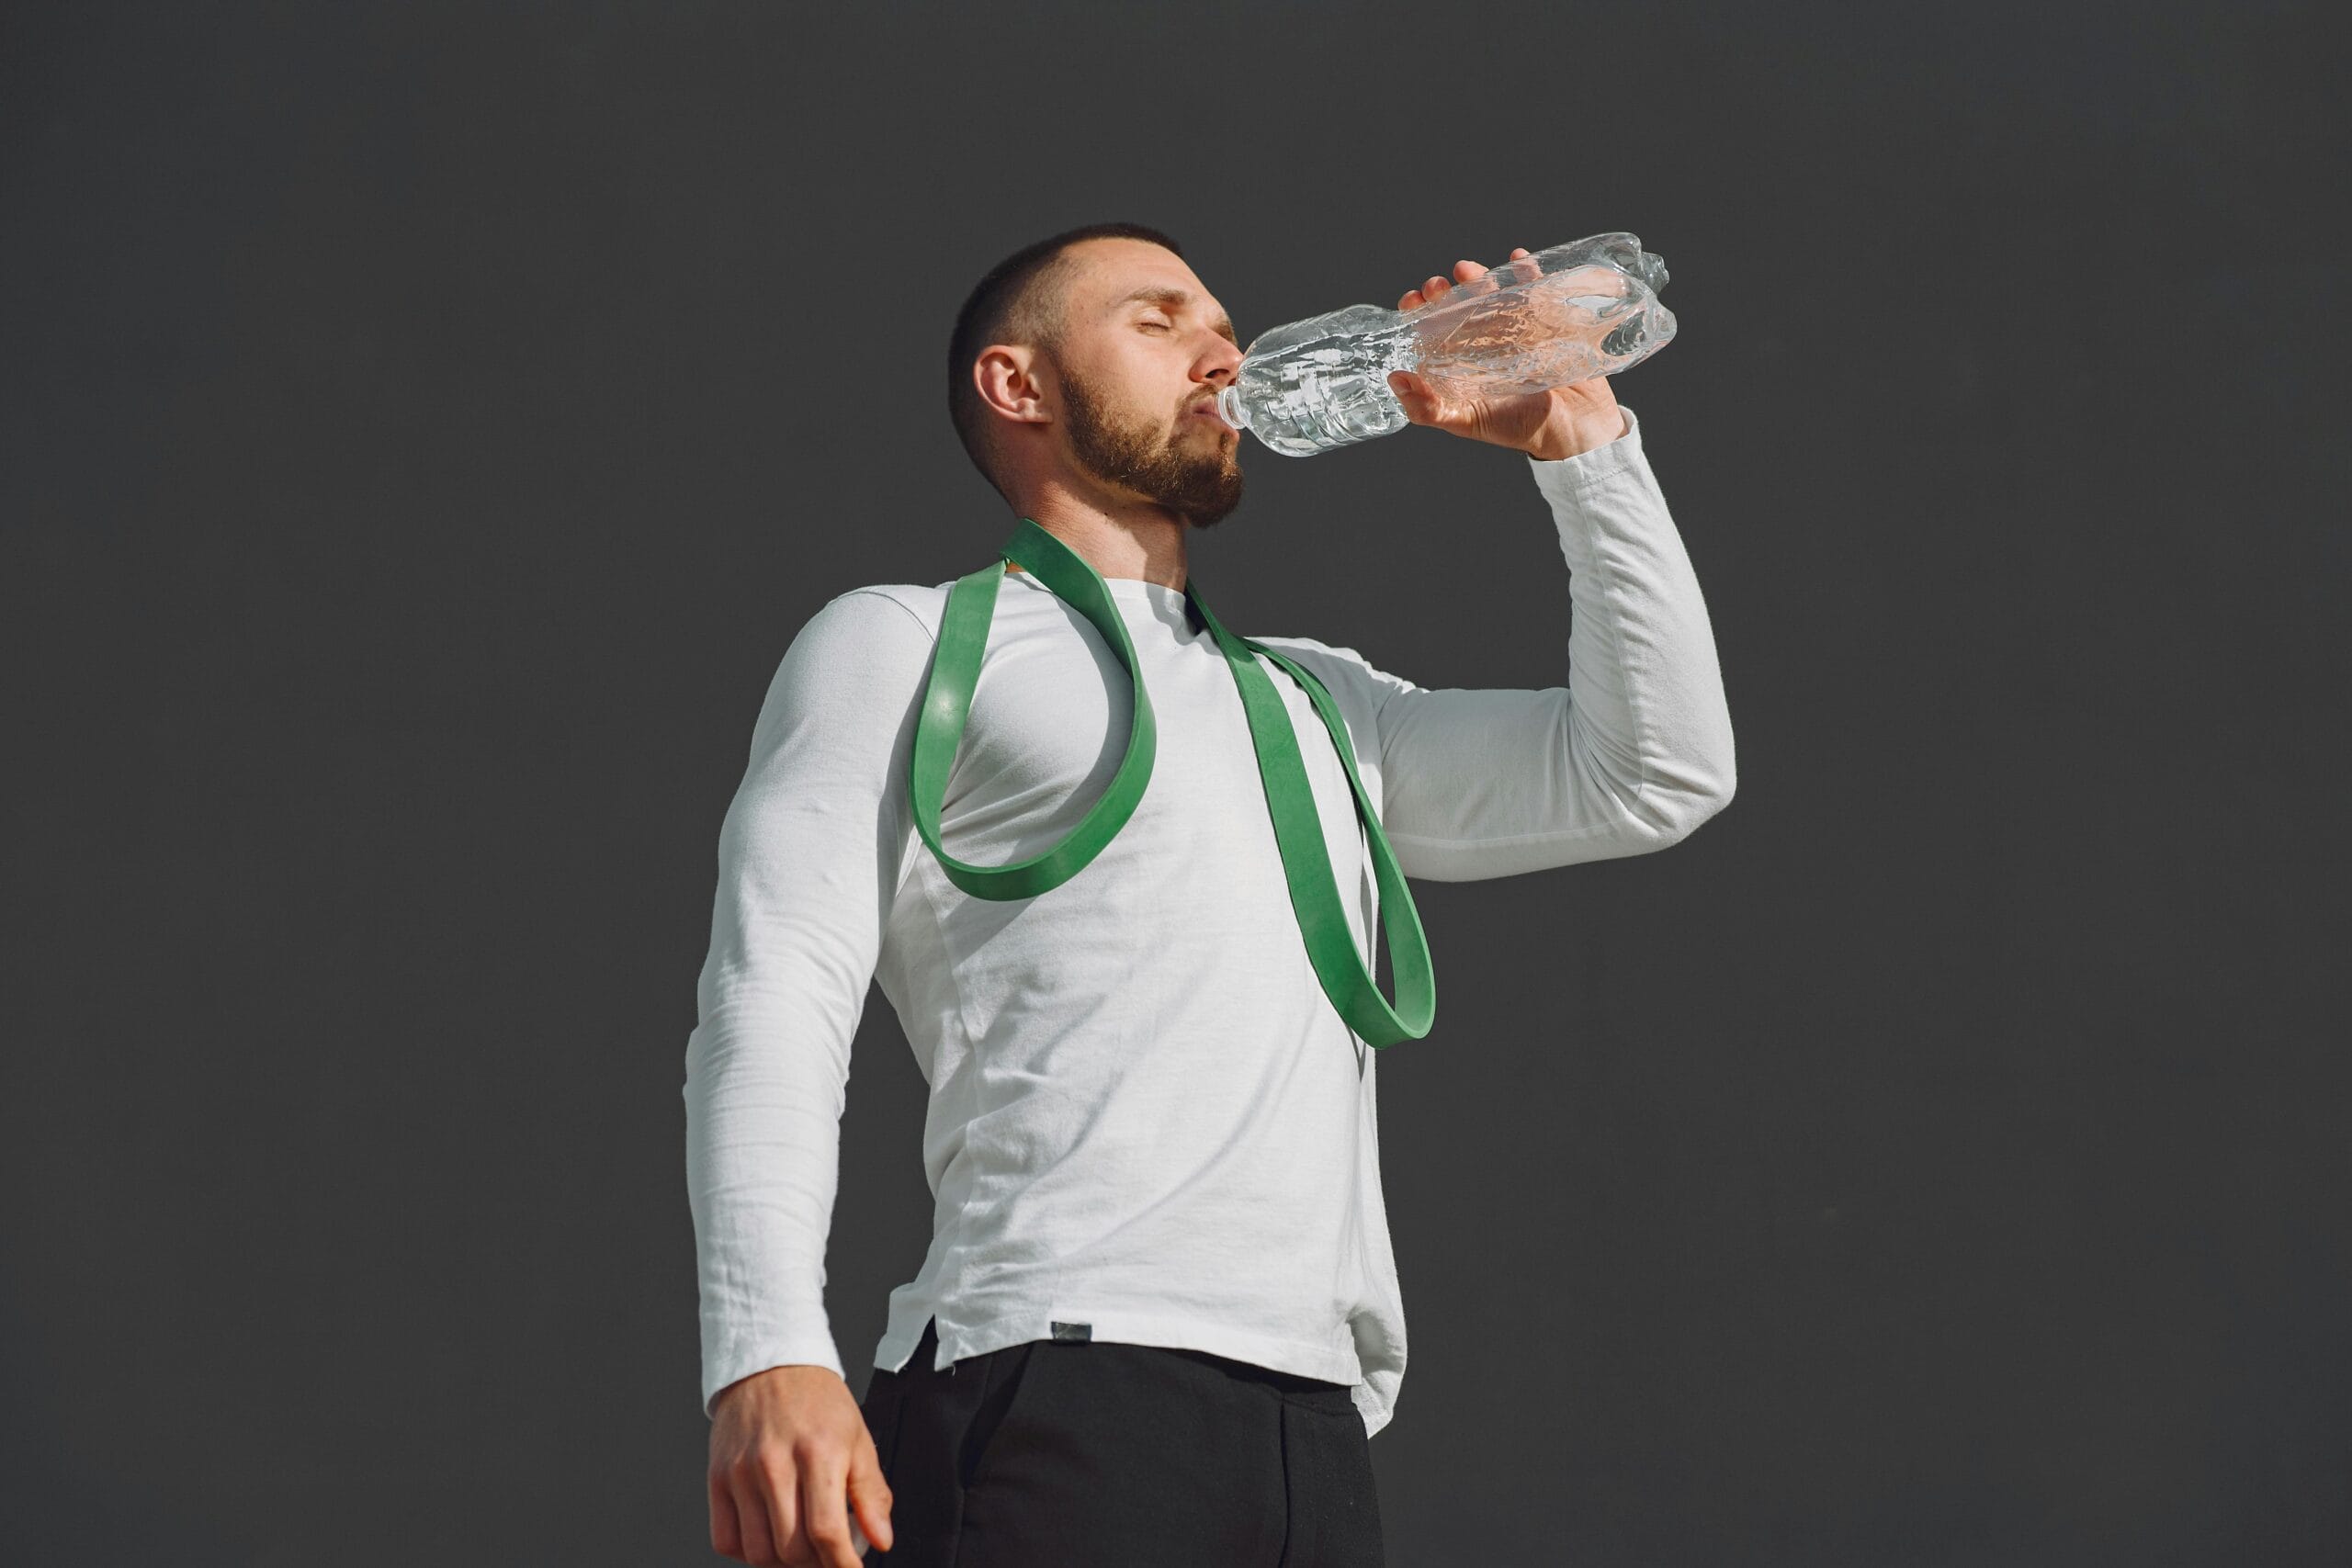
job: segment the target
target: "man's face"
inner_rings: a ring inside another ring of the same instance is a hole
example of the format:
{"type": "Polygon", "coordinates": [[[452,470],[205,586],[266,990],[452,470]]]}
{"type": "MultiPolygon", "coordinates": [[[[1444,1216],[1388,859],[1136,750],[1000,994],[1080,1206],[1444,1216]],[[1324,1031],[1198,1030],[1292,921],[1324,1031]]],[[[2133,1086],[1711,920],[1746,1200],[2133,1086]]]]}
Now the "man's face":
{"type": "Polygon", "coordinates": [[[1067,450],[1073,464],[1102,484],[1164,506],[1196,526],[1211,526],[1237,508],[1243,491],[1238,434],[1206,410],[1220,389],[1230,384],[1241,356],[1230,321],[1182,258],[1148,242],[1115,239],[1082,242],[1072,250],[1080,270],[1068,288],[1066,324],[1059,367],[1067,450]]]}

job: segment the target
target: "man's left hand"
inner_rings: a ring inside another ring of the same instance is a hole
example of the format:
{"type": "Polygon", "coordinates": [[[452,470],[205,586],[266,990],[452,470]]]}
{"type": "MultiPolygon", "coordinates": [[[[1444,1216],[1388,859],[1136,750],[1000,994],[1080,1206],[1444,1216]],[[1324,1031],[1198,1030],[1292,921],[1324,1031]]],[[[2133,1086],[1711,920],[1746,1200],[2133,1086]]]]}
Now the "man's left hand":
{"type": "MultiPolygon", "coordinates": [[[[1422,376],[1402,370],[1390,373],[1388,383],[1410,422],[1513,449],[1542,460],[1555,460],[1589,451],[1625,434],[1628,427],[1606,376],[1530,393],[1448,398],[1422,376]]],[[[1487,267],[1464,259],[1455,264],[1452,281],[1435,275],[1399,299],[1398,310],[1408,310],[1443,299],[1455,283],[1467,283],[1486,275],[1487,267]]],[[[1510,254],[1514,262],[1531,254],[1522,246],[1510,254]]]]}

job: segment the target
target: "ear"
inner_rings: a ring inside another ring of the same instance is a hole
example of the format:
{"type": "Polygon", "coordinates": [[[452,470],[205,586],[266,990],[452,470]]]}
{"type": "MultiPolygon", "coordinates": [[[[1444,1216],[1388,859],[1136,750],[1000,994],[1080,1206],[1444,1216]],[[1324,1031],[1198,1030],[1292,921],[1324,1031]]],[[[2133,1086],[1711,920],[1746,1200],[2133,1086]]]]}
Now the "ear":
{"type": "Polygon", "coordinates": [[[1033,347],[1015,344],[991,344],[976,356],[972,372],[981,401],[1001,415],[1023,423],[1046,423],[1051,419],[1044,401],[1043,368],[1033,347]]]}

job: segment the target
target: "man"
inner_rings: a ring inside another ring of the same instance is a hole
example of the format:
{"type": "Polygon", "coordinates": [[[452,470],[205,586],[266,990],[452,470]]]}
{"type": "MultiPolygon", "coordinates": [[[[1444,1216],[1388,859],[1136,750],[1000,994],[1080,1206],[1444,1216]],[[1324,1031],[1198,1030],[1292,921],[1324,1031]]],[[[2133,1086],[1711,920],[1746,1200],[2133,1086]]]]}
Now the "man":
{"type": "MultiPolygon", "coordinates": [[[[698,1244],[713,1546],[749,1563],[852,1565],[863,1536],[897,1564],[1214,1564],[1225,1568],[1361,1568],[1382,1561],[1367,1439],[1391,1417],[1407,1343],[1377,1165],[1374,1055],[1334,1009],[1307,958],[1234,672],[1186,598],[1188,533],[1227,517],[1242,497],[1238,434],[1205,410],[1241,360],[1230,321],[1166,234],[1102,223],[1028,246],[984,277],[959,316],[950,352],[950,413],[972,458],[1006,502],[1096,569],[1127,629],[1159,735],[1149,785],[1122,829],[1069,881],[1023,900],[967,896],[916,834],[907,794],[910,750],[950,581],[853,588],[826,603],[795,636],[765,699],[722,831],[713,932],[685,1062],[689,1186],[698,1244]],[[893,1005],[931,1089],[922,1155],[935,1201],[933,1244],[915,1280],[896,1289],[863,1406],[850,1394],[821,1299],[850,1045],[871,979],[893,1005]]],[[[1463,403],[1401,372],[1390,383],[1412,422],[1522,453],[1558,529],[1574,609],[1566,687],[1430,691],[1308,637],[1262,637],[1321,680],[1344,719],[1363,785],[1405,874],[1441,881],[1500,876],[1667,847],[1732,797],[1733,741],[1704,604],[1628,412],[1605,379],[1463,403]]],[[[956,860],[1000,868],[1057,845],[1103,793],[1126,750],[1132,682],[1097,626],[1029,571],[1006,570],[941,815],[942,847],[956,860]]],[[[1276,672],[1366,968],[1380,921],[1344,764],[1303,690],[1276,672]]],[[[1432,593],[1491,591],[1438,554],[1411,563],[1432,593]]],[[[1399,300],[1416,310],[1485,270],[1466,260],[1399,300]]],[[[981,561],[1007,530],[974,533],[981,561]]],[[[1346,519],[1317,524],[1345,550],[1346,519]]],[[[1447,528],[1475,548],[1479,519],[1447,528]]]]}

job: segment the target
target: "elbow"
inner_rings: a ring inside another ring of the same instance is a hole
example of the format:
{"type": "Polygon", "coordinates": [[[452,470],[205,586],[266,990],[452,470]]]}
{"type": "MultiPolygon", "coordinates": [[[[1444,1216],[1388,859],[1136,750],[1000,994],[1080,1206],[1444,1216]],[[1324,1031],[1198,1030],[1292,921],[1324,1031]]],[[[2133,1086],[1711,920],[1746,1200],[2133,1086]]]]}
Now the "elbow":
{"type": "Polygon", "coordinates": [[[1730,803],[1736,791],[1736,775],[1727,763],[1720,774],[1719,782],[1695,802],[1686,813],[1678,838],[1685,837],[1720,812],[1730,803]]]}
{"type": "Polygon", "coordinates": [[[1683,840],[1728,805],[1736,791],[1736,770],[1728,754],[1717,760],[1693,760],[1653,774],[1636,795],[1634,816],[1645,828],[1650,848],[1660,849],[1683,840]]]}
{"type": "Polygon", "coordinates": [[[1727,718],[1718,711],[1714,723],[1693,732],[1688,739],[1693,743],[1680,749],[1676,761],[1654,774],[1648,782],[1668,804],[1667,823],[1672,842],[1687,837],[1725,807],[1736,794],[1736,772],[1734,740],[1727,718]]]}

